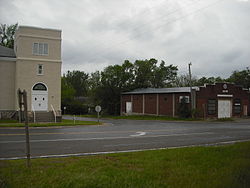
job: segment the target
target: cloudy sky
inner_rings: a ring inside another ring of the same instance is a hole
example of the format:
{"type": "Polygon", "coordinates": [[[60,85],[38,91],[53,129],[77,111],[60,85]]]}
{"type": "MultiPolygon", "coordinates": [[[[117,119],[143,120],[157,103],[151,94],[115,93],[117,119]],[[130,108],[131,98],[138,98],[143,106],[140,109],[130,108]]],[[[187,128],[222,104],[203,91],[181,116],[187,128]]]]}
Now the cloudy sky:
{"type": "Polygon", "coordinates": [[[97,70],[101,70],[108,65],[121,64],[126,59],[130,60],[155,58],[178,66],[180,75],[188,72],[188,63],[192,61],[192,71],[194,75],[198,77],[205,76],[215,76],[228,77],[233,70],[241,70],[250,66],[250,0],[69,0],[0,0],[0,23],[25,25],[49,28],[61,29],[63,36],[62,50],[63,66],[63,72],[70,70],[81,70],[89,73],[97,70]]]}

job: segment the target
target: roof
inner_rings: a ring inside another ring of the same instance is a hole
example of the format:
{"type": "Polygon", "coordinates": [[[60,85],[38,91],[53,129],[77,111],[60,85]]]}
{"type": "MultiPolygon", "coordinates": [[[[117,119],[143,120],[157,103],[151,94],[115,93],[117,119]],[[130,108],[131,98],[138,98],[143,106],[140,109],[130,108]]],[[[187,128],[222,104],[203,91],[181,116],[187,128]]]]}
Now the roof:
{"type": "Polygon", "coordinates": [[[16,58],[16,56],[14,50],[10,48],[5,47],[0,45],[0,57],[5,57],[16,58]]]}
{"type": "MultiPolygon", "coordinates": [[[[138,89],[128,92],[124,92],[121,94],[147,94],[164,93],[189,93],[190,91],[190,87],[177,87],[175,88],[150,88],[138,89]]],[[[197,90],[200,88],[198,87],[193,87],[191,88],[197,90]]]]}

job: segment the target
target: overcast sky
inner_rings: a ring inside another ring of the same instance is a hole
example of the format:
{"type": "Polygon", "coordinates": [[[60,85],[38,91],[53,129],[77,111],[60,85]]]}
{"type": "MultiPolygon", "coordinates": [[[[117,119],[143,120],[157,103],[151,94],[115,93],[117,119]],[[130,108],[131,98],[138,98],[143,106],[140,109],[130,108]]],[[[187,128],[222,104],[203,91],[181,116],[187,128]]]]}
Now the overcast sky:
{"type": "Polygon", "coordinates": [[[241,70],[250,66],[250,0],[72,0],[68,1],[64,0],[0,0],[0,23],[26,25],[40,27],[62,29],[62,46],[63,72],[70,70],[81,70],[89,73],[97,70],[101,70],[108,65],[122,64],[125,59],[132,61],[139,59],[146,59],[155,58],[159,60],[163,60],[168,64],[173,64],[178,66],[180,75],[188,72],[188,63],[192,61],[192,74],[198,77],[205,76],[215,76],[228,77],[233,70],[241,70]]]}

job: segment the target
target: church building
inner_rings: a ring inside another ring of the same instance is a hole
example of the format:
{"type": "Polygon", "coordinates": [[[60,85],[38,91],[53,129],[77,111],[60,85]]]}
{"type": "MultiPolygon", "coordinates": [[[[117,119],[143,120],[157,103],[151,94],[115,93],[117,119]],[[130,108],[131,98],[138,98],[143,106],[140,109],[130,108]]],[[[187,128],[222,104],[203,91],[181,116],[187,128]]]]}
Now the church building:
{"type": "Polygon", "coordinates": [[[27,96],[29,116],[32,121],[54,121],[61,118],[61,66],[62,62],[61,57],[61,30],[40,28],[27,26],[19,26],[15,34],[14,49],[10,49],[2,46],[0,46],[0,119],[17,118],[19,109],[18,98],[17,93],[18,89],[26,90],[27,96]]]}

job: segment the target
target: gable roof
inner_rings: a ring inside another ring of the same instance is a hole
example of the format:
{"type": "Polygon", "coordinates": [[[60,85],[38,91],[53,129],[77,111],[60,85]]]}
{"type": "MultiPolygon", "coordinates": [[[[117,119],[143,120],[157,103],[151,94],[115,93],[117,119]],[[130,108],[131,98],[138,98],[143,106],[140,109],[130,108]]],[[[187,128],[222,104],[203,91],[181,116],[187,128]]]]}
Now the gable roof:
{"type": "MultiPolygon", "coordinates": [[[[177,87],[175,88],[148,88],[138,89],[128,92],[124,92],[121,94],[147,94],[164,93],[189,93],[190,91],[190,87],[177,87]]],[[[197,90],[200,88],[198,87],[193,87],[191,88],[197,90]]]]}
{"type": "Polygon", "coordinates": [[[0,45],[0,57],[5,57],[16,58],[16,56],[14,50],[10,48],[5,47],[0,45]]]}

